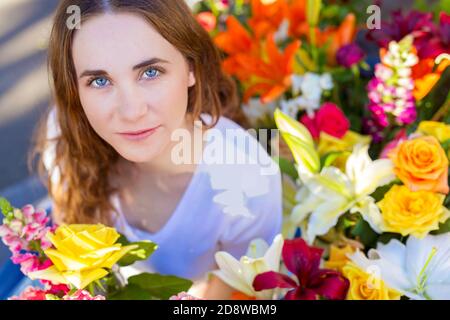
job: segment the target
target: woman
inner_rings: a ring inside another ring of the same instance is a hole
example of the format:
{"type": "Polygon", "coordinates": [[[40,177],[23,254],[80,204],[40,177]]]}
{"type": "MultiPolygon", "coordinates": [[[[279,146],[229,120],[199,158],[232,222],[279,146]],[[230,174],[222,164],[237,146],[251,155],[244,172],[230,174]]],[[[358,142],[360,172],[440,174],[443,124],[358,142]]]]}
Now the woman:
{"type": "Polygon", "coordinates": [[[218,251],[226,251],[238,258],[244,255],[251,239],[262,238],[269,242],[281,231],[281,179],[278,171],[264,172],[262,162],[273,164],[258,142],[233,121],[242,119],[233,82],[221,72],[219,54],[209,36],[197,22],[183,0],[108,0],[98,1],[67,0],[60,3],[56,13],[49,46],[49,63],[56,107],[51,111],[38,148],[49,177],[48,182],[49,191],[54,203],[53,213],[56,223],[104,223],[114,226],[131,240],[149,239],[157,243],[159,248],[141,267],[147,270],[190,278],[199,285],[205,282],[204,291],[198,294],[207,299],[228,299],[233,289],[213,276],[202,282],[215,267],[214,254],[218,251]],[[248,161],[204,161],[206,156],[219,145],[225,146],[224,160],[232,151],[248,161]],[[67,8],[74,5],[79,8],[81,23],[75,28],[69,28],[67,8]],[[228,130],[248,142],[245,146],[228,137],[228,130]],[[201,137],[188,144],[173,137],[201,137]],[[251,161],[258,155],[259,161],[251,161]]]}

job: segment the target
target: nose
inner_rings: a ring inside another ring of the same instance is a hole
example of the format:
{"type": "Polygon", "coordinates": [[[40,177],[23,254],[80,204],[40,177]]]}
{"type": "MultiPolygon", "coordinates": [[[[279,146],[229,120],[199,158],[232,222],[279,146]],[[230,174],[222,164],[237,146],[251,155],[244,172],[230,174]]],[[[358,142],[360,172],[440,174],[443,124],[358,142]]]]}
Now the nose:
{"type": "Polygon", "coordinates": [[[138,89],[130,85],[130,86],[120,88],[119,97],[120,95],[118,111],[122,119],[128,121],[133,122],[140,119],[142,117],[148,112],[148,107],[146,102],[143,96],[138,89]]]}

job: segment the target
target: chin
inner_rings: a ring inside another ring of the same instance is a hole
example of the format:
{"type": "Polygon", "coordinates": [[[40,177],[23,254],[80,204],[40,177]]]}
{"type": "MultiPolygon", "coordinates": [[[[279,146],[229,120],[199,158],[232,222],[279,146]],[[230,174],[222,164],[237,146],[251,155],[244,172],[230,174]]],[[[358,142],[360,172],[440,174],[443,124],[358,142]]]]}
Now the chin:
{"type": "Polygon", "coordinates": [[[160,143],[148,145],[139,146],[139,147],[135,146],[131,147],[123,146],[119,148],[116,148],[116,151],[125,159],[131,162],[136,163],[146,163],[150,162],[156,158],[161,154],[164,149],[164,145],[160,143]]]}

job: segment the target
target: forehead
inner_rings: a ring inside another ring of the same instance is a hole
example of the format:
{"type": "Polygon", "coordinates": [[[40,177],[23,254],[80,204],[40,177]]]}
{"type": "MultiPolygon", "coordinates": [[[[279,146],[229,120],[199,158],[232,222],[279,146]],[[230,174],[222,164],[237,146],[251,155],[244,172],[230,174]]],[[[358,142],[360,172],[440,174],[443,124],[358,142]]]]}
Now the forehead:
{"type": "Polygon", "coordinates": [[[97,69],[102,68],[111,70],[116,69],[121,67],[129,69],[134,65],[145,60],[156,57],[164,59],[170,62],[175,62],[182,58],[181,53],[154,29],[152,25],[139,15],[131,13],[108,13],[92,17],[83,22],[80,29],[75,31],[73,43],[73,52],[74,64],[79,73],[81,68],[86,69],[97,69]]]}

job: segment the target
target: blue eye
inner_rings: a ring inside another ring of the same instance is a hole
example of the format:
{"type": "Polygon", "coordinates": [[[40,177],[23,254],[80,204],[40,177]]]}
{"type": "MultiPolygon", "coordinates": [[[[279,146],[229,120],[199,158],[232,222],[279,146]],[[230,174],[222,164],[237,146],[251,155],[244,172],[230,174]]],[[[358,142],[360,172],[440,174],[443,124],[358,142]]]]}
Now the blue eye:
{"type": "Polygon", "coordinates": [[[154,68],[151,68],[147,70],[144,73],[145,77],[148,78],[152,79],[157,77],[158,76],[160,72],[159,70],[154,68]]]}
{"type": "Polygon", "coordinates": [[[105,87],[108,83],[109,81],[105,78],[96,78],[90,82],[90,85],[94,85],[95,88],[101,88],[105,87]]]}

